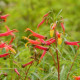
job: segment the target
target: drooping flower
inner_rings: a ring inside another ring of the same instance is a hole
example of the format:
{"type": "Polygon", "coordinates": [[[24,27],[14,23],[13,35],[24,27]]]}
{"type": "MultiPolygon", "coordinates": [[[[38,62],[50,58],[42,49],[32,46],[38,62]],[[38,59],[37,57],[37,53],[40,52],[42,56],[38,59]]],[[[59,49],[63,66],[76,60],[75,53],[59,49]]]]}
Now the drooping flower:
{"type": "Polygon", "coordinates": [[[68,45],[76,45],[78,47],[77,50],[79,48],[79,44],[77,43],[80,43],[79,41],[73,42],[65,41],[65,44],[68,45]]]}
{"type": "Polygon", "coordinates": [[[5,43],[1,43],[0,45],[0,49],[1,48],[5,47],[5,43]]]}
{"type": "Polygon", "coordinates": [[[45,19],[44,19],[38,24],[37,28],[39,28],[45,21],[45,19]]]}
{"type": "Polygon", "coordinates": [[[28,43],[30,43],[34,45],[38,45],[42,43],[34,40],[32,40],[30,39],[24,36],[23,35],[23,39],[25,39],[29,41],[30,42],[26,43],[25,47],[28,43]]]}
{"type": "Polygon", "coordinates": [[[65,28],[63,23],[61,21],[61,26],[63,30],[63,33],[65,33],[65,28]]]}
{"type": "Polygon", "coordinates": [[[15,37],[12,36],[11,41],[10,39],[9,45],[12,43],[15,38],[15,37]]]}
{"type": "Polygon", "coordinates": [[[35,45],[34,48],[37,48],[43,50],[47,50],[45,51],[49,50],[49,48],[37,45],[35,45]]]}
{"type": "Polygon", "coordinates": [[[49,45],[55,42],[55,39],[52,38],[50,39],[46,41],[45,41],[42,39],[40,39],[41,43],[47,45],[49,45]]]}
{"type": "Polygon", "coordinates": [[[6,22],[6,18],[10,15],[9,14],[5,14],[7,15],[0,16],[0,20],[1,19],[5,20],[3,21],[6,22]]]}
{"type": "Polygon", "coordinates": [[[10,54],[8,53],[4,53],[6,54],[0,54],[0,58],[5,57],[10,54]]]}
{"type": "Polygon", "coordinates": [[[47,51],[45,50],[44,50],[40,58],[41,60],[43,58],[47,51]]]}
{"type": "Polygon", "coordinates": [[[35,61],[30,61],[30,62],[22,65],[22,68],[26,67],[26,66],[31,64],[35,61]]]}
{"type": "Polygon", "coordinates": [[[61,23],[60,23],[63,30],[63,33],[65,33],[65,30],[63,18],[61,19],[61,23]]]}
{"type": "Polygon", "coordinates": [[[7,30],[8,31],[4,33],[0,33],[0,37],[12,35],[10,36],[14,36],[13,32],[18,32],[16,29],[10,30],[9,29],[7,26],[5,26],[7,30]]]}
{"type": "Polygon", "coordinates": [[[80,80],[80,76],[74,76],[72,77],[76,79],[74,80],[80,80]]]}
{"type": "Polygon", "coordinates": [[[9,50],[14,53],[16,53],[16,52],[12,47],[12,45],[7,45],[7,44],[2,42],[0,45],[0,48],[5,48],[6,52],[10,51],[9,50]]]}
{"type": "Polygon", "coordinates": [[[16,68],[14,70],[18,75],[19,77],[20,75],[20,74],[16,68]]]}
{"type": "Polygon", "coordinates": [[[43,18],[48,16],[50,12],[47,13],[43,16],[43,18]]]}
{"type": "Polygon", "coordinates": [[[32,31],[32,30],[28,28],[24,31],[29,31],[33,34],[31,35],[42,39],[46,39],[47,37],[39,34],[32,31]]]}

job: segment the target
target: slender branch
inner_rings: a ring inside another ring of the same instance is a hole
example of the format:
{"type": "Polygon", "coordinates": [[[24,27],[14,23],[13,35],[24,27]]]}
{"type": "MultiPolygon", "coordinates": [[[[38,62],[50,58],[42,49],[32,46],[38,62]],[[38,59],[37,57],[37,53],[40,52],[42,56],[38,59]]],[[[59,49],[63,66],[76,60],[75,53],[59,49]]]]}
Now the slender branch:
{"type": "Polygon", "coordinates": [[[26,73],[25,79],[23,80],[26,80],[27,75],[33,63],[31,64],[30,65],[26,73]]]}
{"type": "Polygon", "coordinates": [[[58,72],[58,70],[55,59],[53,54],[51,50],[52,49],[49,49],[49,53],[50,53],[53,59],[53,61],[57,70],[58,72]]]}
{"type": "Polygon", "coordinates": [[[67,78],[66,80],[68,80],[69,75],[71,71],[75,61],[79,53],[76,53],[75,57],[74,58],[73,62],[68,73],[67,78]]]}
{"type": "Polygon", "coordinates": [[[58,80],[60,80],[60,70],[59,59],[57,47],[57,38],[56,31],[56,27],[54,31],[56,32],[54,32],[55,34],[55,38],[56,42],[55,40],[56,48],[56,53],[57,57],[58,69],[58,80]]]}

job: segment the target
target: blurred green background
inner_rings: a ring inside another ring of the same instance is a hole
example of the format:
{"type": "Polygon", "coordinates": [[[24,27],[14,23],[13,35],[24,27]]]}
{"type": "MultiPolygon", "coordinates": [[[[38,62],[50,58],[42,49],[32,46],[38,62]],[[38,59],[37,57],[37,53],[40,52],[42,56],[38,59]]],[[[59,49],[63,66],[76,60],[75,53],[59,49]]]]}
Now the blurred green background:
{"type": "MultiPolygon", "coordinates": [[[[18,33],[19,37],[20,37],[24,35],[28,35],[25,33],[24,34],[24,30],[28,27],[37,32],[36,30],[37,26],[42,19],[42,16],[48,12],[53,9],[54,10],[54,14],[57,15],[60,10],[62,9],[62,11],[60,15],[63,16],[65,25],[66,33],[68,33],[71,40],[80,40],[79,36],[80,28],[80,0],[18,0],[20,1],[16,0],[0,0],[0,11],[2,11],[4,15],[5,14],[10,14],[10,16],[8,18],[6,23],[4,24],[7,25],[11,28],[9,29],[13,29],[14,28],[19,30],[19,35],[18,33]]],[[[50,28],[49,26],[51,25],[46,26],[48,25],[42,25],[40,29],[41,32],[38,32],[45,35],[49,34],[48,33],[50,28]],[[43,31],[44,29],[44,33],[43,31]]],[[[2,28],[4,28],[4,25],[2,25],[2,28]]]]}

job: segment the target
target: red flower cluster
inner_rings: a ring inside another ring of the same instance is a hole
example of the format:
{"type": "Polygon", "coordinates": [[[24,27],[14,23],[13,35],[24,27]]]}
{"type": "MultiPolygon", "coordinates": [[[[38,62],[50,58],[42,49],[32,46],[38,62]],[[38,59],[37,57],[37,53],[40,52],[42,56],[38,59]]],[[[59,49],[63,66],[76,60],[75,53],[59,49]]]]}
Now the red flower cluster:
{"type": "MultiPolygon", "coordinates": [[[[5,41],[5,43],[1,41],[0,43],[0,47],[1,49],[5,48],[6,52],[10,51],[9,50],[14,53],[15,53],[17,52],[13,49],[11,44],[15,38],[15,36],[14,32],[19,32],[15,29],[11,30],[7,27],[9,26],[5,26],[5,27],[7,30],[7,32],[1,33],[0,32],[0,37],[10,36],[9,35],[12,37],[8,45],[5,41]]],[[[8,14],[6,15],[0,16],[0,19],[3,19],[5,22],[8,15],[9,16],[8,14]]],[[[0,57],[1,58],[6,56],[10,54],[9,53],[4,53],[6,54],[1,54],[0,57]]]]}
{"type": "Polygon", "coordinates": [[[8,14],[0,16],[0,20],[1,18],[5,23],[6,21],[6,20],[9,15],[10,14],[8,14]]]}

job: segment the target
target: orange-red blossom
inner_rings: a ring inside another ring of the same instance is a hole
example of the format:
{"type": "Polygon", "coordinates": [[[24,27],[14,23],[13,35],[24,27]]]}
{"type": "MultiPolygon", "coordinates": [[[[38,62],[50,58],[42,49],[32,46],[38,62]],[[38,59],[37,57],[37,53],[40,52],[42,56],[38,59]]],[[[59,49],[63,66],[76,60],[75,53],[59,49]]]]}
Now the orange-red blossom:
{"type": "Polygon", "coordinates": [[[5,57],[10,54],[8,53],[4,53],[6,54],[0,54],[0,58],[5,57]]]}
{"type": "Polygon", "coordinates": [[[16,52],[12,47],[12,45],[7,45],[7,44],[2,42],[0,45],[0,48],[5,48],[6,52],[10,51],[9,50],[14,53],[16,53],[16,52]]]}
{"type": "Polygon", "coordinates": [[[8,14],[0,16],[0,20],[1,19],[5,20],[3,21],[6,22],[6,18],[10,15],[8,14]]]}
{"type": "Polygon", "coordinates": [[[73,42],[65,41],[65,44],[68,45],[76,45],[78,47],[77,50],[79,48],[79,44],[77,43],[80,43],[80,41],[73,42]]]}
{"type": "Polygon", "coordinates": [[[25,39],[29,41],[28,43],[30,43],[34,45],[38,45],[42,43],[35,40],[32,40],[24,36],[23,35],[23,39],[25,39]]]}
{"type": "Polygon", "coordinates": [[[19,32],[15,29],[11,30],[7,27],[9,26],[5,26],[7,30],[8,31],[4,33],[0,33],[0,37],[7,36],[11,35],[12,36],[16,36],[12,33],[15,32],[19,32]]]}
{"type": "Polygon", "coordinates": [[[24,31],[30,31],[32,34],[32,36],[43,39],[46,39],[47,37],[34,32],[29,28],[28,28],[24,31]]]}

